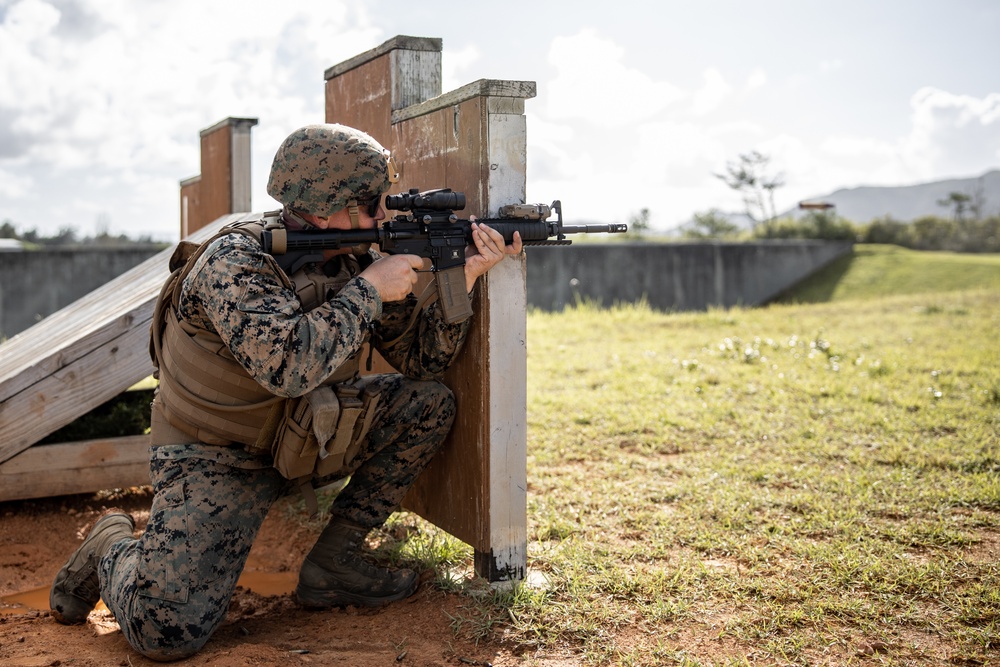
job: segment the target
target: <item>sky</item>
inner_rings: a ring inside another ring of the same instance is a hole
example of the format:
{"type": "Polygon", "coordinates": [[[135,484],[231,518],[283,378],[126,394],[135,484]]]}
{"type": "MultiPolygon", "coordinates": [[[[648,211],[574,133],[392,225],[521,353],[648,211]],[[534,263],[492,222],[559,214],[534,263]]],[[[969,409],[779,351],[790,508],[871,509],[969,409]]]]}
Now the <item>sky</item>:
{"type": "Polygon", "coordinates": [[[785,182],[775,195],[779,211],[847,186],[907,184],[978,175],[1000,166],[1000,3],[995,0],[728,0],[506,1],[498,3],[380,0],[238,0],[0,0],[0,219],[48,235],[70,227],[80,236],[108,233],[173,241],[179,237],[179,182],[199,173],[199,132],[227,117],[253,117],[252,198],[254,211],[278,207],[264,190],[272,157],[282,139],[298,126],[323,121],[324,70],[401,34],[443,39],[443,92],[486,78],[537,82],[538,95],[527,101],[527,198],[530,203],[562,200],[565,222],[625,222],[646,207],[652,228],[667,231],[710,209],[741,211],[741,198],[716,176],[741,155],[756,150],[770,157],[769,170],[785,182]]]}

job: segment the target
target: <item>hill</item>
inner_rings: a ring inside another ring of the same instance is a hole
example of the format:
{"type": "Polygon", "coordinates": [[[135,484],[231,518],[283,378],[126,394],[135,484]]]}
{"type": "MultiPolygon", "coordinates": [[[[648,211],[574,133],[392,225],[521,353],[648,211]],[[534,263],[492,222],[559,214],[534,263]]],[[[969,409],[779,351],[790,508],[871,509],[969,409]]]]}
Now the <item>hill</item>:
{"type": "MultiPolygon", "coordinates": [[[[820,201],[834,204],[838,215],[852,221],[861,223],[885,216],[902,221],[910,221],[928,215],[949,216],[951,209],[937,203],[955,192],[966,194],[972,198],[971,203],[979,203],[981,216],[1000,215],[1000,170],[991,170],[977,177],[942,180],[906,186],[868,186],[840,189],[828,194],[808,198],[807,201],[820,201]]],[[[802,215],[797,207],[783,213],[781,217],[802,215]]]]}

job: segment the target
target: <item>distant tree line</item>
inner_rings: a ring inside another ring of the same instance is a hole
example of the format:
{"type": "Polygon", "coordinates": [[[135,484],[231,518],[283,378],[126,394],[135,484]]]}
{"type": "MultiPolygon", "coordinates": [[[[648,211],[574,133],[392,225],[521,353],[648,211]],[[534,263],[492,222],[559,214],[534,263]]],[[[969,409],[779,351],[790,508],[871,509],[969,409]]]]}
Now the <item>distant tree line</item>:
{"type": "Polygon", "coordinates": [[[1000,216],[963,220],[933,216],[925,216],[910,222],[899,221],[887,216],[862,224],[857,224],[833,214],[811,213],[797,221],[782,220],[766,225],[755,234],[759,238],[805,238],[853,240],[862,243],[887,243],[920,250],[938,250],[958,252],[1000,252],[1000,216]]]}
{"type": "MultiPolygon", "coordinates": [[[[729,216],[718,208],[694,214],[691,221],[668,236],[692,240],[712,240],[749,241],[763,239],[796,239],[845,240],[860,243],[894,244],[911,249],[977,253],[1000,253],[1000,215],[976,218],[962,217],[925,216],[909,222],[896,220],[889,216],[881,217],[866,223],[857,223],[840,216],[831,210],[809,212],[798,218],[772,218],[747,229],[733,222],[729,216]]],[[[647,208],[629,218],[629,238],[648,238],[650,231],[647,208]]]]}
{"type": "MultiPolygon", "coordinates": [[[[749,229],[735,223],[730,216],[717,208],[696,213],[691,221],[675,233],[686,239],[752,240],[757,239],[800,239],[847,240],[862,243],[894,244],[913,249],[961,252],[1000,252],[1000,215],[984,215],[984,193],[980,184],[972,193],[952,192],[937,204],[950,210],[950,216],[928,215],[909,222],[900,221],[887,216],[864,223],[858,223],[837,215],[833,208],[810,210],[800,217],[778,217],[774,201],[775,191],[785,184],[784,174],[772,172],[769,156],[758,151],[750,151],[727,163],[725,172],[712,174],[741,195],[744,206],[743,214],[749,223],[749,229]]],[[[629,235],[644,236],[649,230],[649,210],[642,209],[640,213],[631,217],[629,235]]]]}
{"type": "MultiPolygon", "coordinates": [[[[114,235],[108,232],[108,224],[98,224],[99,231],[92,236],[80,236],[76,229],[69,227],[63,227],[56,233],[52,235],[44,235],[34,228],[21,232],[11,220],[5,219],[0,225],[0,239],[10,239],[20,241],[27,250],[51,247],[108,246],[119,247],[125,245],[150,245],[166,247],[164,243],[154,241],[150,235],[143,235],[134,239],[124,234],[114,235]]],[[[98,223],[103,222],[99,216],[98,223]]]]}
{"type": "Polygon", "coordinates": [[[901,221],[885,216],[866,223],[855,223],[831,211],[811,211],[798,219],[782,218],[768,220],[749,230],[744,230],[730,221],[721,211],[714,209],[695,215],[693,220],[681,233],[682,237],[692,239],[726,239],[730,240],[781,239],[849,240],[859,243],[874,243],[893,244],[912,249],[993,253],[1000,252],[1000,215],[977,218],[955,216],[951,217],[925,216],[909,222],[901,221]]]}

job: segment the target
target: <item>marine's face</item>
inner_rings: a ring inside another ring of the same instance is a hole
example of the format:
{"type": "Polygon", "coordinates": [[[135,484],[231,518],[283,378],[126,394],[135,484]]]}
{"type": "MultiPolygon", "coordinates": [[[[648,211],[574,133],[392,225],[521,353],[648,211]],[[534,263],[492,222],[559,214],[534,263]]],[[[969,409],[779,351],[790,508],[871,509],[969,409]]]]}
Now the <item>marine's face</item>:
{"type": "MultiPolygon", "coordinates": [[[[351,230],[352,226],[348,209],[343,209],[327,217],[322,217],[304,213],[302,217],[319,229],[328,230],[351,230]]],[[[380,201],[374,208],[374,214],[368,206],[358,206],[360,229],[374,229],[385,217],[385,212],[380,201]]]]}

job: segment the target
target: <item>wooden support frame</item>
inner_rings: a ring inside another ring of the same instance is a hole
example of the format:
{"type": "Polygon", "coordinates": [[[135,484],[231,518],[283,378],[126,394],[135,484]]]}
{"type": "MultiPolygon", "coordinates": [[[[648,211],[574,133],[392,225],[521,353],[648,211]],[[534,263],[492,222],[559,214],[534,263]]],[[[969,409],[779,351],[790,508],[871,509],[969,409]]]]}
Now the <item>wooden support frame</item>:
{"type": "MultiPolygon", "coordinates": [[[[445,379],[458,398],[459,414],[452,432],[442,451],[407,496],[404,505],[474,547],[476,573],[494,583],[519,581],[525,577],[527,560],[526,469],[526,267],[523,255],[506,259],[481,282],[475,302],[475,322],[461,357],[445,379]]],[[[367,131],[392,150],[402,175],[397,189],[446,187],[467,193],[467,215],[496,216],[501,205],[525,201],[526,131],[523,100],[535,96],[535,82],[482,80],[440,95],[440,40],[398,36],[375,49],[327,70],[326,121],[347,124],[367,131]]]]}
{"type": "MultiPolygon", "coordinates": [[[[162,252],[0,345],[0,501],[88,492],[148,483],[148,436],[141,436],[37,446],[33,444],[149,376],[154,371],[148,350],[153,304],[168,274],[167,264],[172,248],[162,252]]],[[[219,228],[241,218],[241,213],[222,218],[192,235],[193,242],[209,239],[219,228]]]]}
{"type": "MultiPolygon", "coordinates": [[[[36,446],[32,445],[149,376],[154,371],[148,350],[153,305],[166,278],[171,247],[2,344],[0,356],[0,501],[86,492],[148,483],[148,436],[140,436],[36,446]]],[[[202,174],[181,183],[181,236],[196,243],[207,239],[225,225],[241,218],[251,209],[251,129],[258,121],[252,118],[228,118],[200,132],[202,174]]]]}
{"type": "Polygon", "coordinates": [[[0,501],[85,493],[101,489],[122,488],[149,484],[149,437],[141,435],[115,438],[33,446],[0,467],[0,501]]]}

